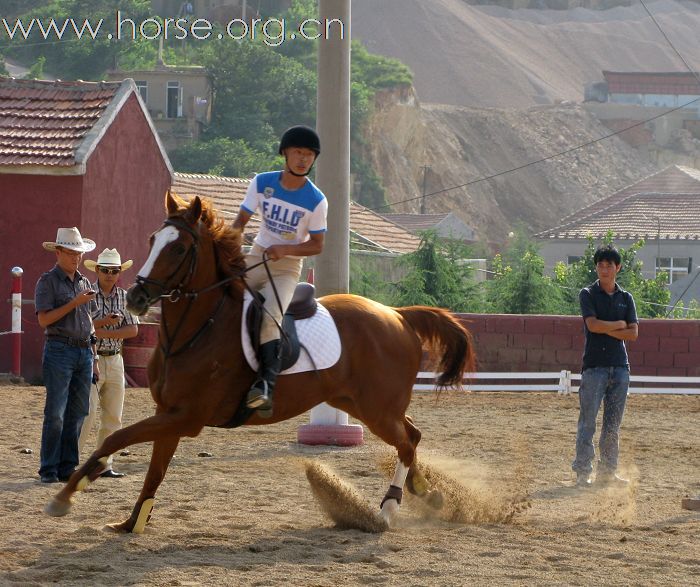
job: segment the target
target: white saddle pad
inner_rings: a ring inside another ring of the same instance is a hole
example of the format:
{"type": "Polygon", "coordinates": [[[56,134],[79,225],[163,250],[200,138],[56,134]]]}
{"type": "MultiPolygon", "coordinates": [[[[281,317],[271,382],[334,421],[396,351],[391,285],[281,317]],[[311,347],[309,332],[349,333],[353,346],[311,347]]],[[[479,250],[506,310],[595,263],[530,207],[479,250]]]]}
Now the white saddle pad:
{"type": "MultiPolygon", "coordinates": [[[[296,321],[297,335],[302,346],[299,358],[295,364],[280,374],[289,374],[330,368],[340,359],[341,345],[339,334],[333,318],[325,307],[318,303],[316,314],[310,318],[296,321]]],[[[247,362],[253,370],[257,371],[259,365],[252,346],[245,318],[249,306],[252,300],[251,294],[246,291],[244,296],[242,325],[241,332],[243,349],[247,362]]]]}

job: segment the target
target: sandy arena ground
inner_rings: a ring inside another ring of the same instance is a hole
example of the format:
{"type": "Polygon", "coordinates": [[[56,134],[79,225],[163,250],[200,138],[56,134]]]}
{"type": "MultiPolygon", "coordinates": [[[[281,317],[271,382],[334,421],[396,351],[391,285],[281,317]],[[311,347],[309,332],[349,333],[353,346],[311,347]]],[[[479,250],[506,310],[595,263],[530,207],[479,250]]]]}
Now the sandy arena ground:
{"type": "MultiPolygon", "coordinates": [[[[152,520],[143,535],[118,535],[104,529],[104,524],[126,519],[141,487],[151,448],[140,444],[116,459],[115,468],[129,474],[122,480],[101,479],[77,497],[73,511],[65,518],[50,518],[41,511],[58,486],[40,484],[37,478],[43,387],[0,387],[3,421],[0,437],[0,585],[249,585],[322,586],[379,584],[409,586],[494,585],[700,585],[700,513],[680,509],[682,497],[700,494],[699,397],[632,396],[629,401],[622,434],[622,471],[635,481],[629,489],[575,490],[569,466],[573,453],[577,398],[550,394],[482,393],[415,396],[411,412],[423,433],[421,456],[434,478],[441,478],[446,498],[443,512],[437,514],[414,499],[405,499],[398,526],[382,534],[338,529],[324,514],[305,477],[304,462],[309,459],[331,468],[376,508],[389,483],[381,465],[389,454],[384,444],[367,432],[364,446],[338,449],[299,446],[295,441],[298,426],[308,421],[306,416],[277,425],[228,431],[207,429],[198,438],[183,440],[158,495],[152,520]],[[481,521],[507,518],[514,509],[519,511],[506,522],[481,521]]],[[[127,424],[149,415],[153,407],[147,390],[129,389],[124,418],[127,424]]]]}

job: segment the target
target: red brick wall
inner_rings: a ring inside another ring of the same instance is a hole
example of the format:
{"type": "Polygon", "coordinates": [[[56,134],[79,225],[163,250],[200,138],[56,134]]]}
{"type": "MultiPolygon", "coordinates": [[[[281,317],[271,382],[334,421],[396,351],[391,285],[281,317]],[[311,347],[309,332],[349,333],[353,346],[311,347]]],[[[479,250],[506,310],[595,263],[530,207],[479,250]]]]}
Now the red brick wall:
{"type": "MultiPolygon", "coordinates": [[[[580,371],[584,339],[582,318],[574,316],[504,315],[496,314],[459,314],[459,318],[463,321],[474,335],[478,362],[478,370],[490,372],[511,371],[551,372],[566,369],[576,372],[580,371]]],[[[638,375],[700,376],[700,320],[657,320],[643,319],[640,323],[638,340],[627,344],[632,373],[638,375]]]]}

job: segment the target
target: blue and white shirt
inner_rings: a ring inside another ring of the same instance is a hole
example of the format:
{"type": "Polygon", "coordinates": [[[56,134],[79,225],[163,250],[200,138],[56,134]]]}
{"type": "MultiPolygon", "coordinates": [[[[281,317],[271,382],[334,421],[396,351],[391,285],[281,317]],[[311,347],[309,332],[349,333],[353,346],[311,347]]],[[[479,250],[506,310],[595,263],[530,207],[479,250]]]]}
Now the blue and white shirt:
{"type": "Polygon", "coordinates": [[[241,208],[251,215],[259,211],[262,217],[260,230],[253,242],[265,249],[276,244],[299,244],[309,240],[311,234],[327,232],[326,224],[328,203],[323,193],[308,179],[302,187],[296,190],[287,190],[280,184],[281,171],[257,174],[250,184],[241,208]]]}

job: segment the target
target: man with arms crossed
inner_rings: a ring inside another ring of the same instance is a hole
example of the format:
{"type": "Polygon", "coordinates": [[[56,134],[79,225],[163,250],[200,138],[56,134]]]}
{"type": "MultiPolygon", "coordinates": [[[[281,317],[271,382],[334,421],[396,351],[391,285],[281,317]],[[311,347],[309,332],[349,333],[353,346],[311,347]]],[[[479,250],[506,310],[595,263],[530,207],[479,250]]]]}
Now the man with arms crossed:
{"type": "Polygon", "coordinates": [[[581,383],[579,394],[580,409],[576,445],[576,457],[571,467],[577,474],[577,487],[587,487],[591,485],[592,462],[595,455],[593,440],[596,428],[596,420],[600,405],[604,404],[603,423],[599,441],[600,458],[597,470],[596,483],[601,485],[614,484],[628,484],[627,480],[616,474],[619,449],[619,431],[624,411],[629,383],[629,363],[624,341],[635,341],[638,335],[638,322],[634,300],[631,294],[619,287],[615,280],[621,268],[621,255],[612,245],[599,246],[594,255],[594,260],[598,280],[588,287],[582,289],[579,296],[582,316],[584,320],[585,342],[581,383]]]}

